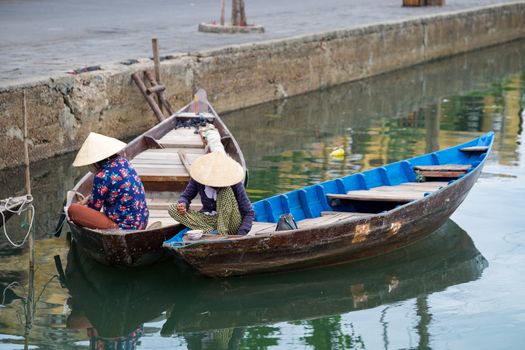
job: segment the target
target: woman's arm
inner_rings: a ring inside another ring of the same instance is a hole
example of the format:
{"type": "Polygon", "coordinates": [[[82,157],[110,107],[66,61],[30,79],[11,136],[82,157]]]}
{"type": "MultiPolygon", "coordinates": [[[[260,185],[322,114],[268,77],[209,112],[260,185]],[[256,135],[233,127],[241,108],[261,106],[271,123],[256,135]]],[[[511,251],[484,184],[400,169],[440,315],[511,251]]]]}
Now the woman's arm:
{"type": "Polygon", "coordinates": [[[87,206],[93,209],[100,211],[104,205],[105,199],[108,192],[107,175],[105,171],[102,171],[94,175],[93,185],[92,190],[91,196],[87,202],[87,206]]]}
{"type": "Polygon", "coordinates": [[[196,196],[198,193],[198,183],[194,180],[191,177],[190,180],[184,191],[177,202],[185,204],[187,210],[188,209],[191,202],[196,196]]]}
{"type": "Polygon", "coordinates": [[[239,209],[242,219],[242,221],[238,233],[240,235],[245,235],[251,230],[254,217],[254,213],[253,208],[242,183],[239,183],[231,187],[233,190],[238,203],[239,209]]]}

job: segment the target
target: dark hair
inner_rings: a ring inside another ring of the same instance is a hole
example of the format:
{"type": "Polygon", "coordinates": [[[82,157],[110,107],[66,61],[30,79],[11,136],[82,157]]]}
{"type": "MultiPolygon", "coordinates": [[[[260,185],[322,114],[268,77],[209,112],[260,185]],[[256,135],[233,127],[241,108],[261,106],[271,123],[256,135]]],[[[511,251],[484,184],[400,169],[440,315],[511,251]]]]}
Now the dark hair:
{"type": "Polygon", "coordinates": [[[109,161],[114,159],[120,155],[117,153],[116,153],[104,159],[94,163],[93,165],[94,165],[96,169],[100,169],[109,161]]]}

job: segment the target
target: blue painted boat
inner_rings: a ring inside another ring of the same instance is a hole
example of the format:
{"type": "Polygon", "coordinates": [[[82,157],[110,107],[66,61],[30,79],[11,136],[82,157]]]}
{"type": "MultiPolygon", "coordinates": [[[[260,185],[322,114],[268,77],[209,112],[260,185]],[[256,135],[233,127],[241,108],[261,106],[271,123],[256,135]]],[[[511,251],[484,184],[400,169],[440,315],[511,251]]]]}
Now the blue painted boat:
{"type": "Polygon", "coordinates": [[[309,186],[265,199],[254,203],[256,221],[248,236],[206,236],[196,242],[185,239],[182,244],[173,244],[171,240],[164,243],[164,247],[205,275],[216,277],[280,271],[332,264],[361,259],[386,253],[412,243],[439,228],[461,204],[478,178],[493,144],[494,134],[490,132],[466,143],[436,152],[389,164],[378,168],[309,186]],[[297,229],[276,232],[276,225],[281,215],[291,213],[298,224],[297,229]]]}

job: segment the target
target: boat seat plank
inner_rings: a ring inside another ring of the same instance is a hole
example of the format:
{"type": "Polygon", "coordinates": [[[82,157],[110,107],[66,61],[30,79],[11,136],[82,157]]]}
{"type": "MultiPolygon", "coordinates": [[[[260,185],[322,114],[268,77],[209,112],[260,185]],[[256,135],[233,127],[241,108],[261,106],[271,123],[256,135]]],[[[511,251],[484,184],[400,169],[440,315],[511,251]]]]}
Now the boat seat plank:
{"type": "Polygon", "coordinates": [[[204,148],[204,143],[202,138],[199,134],[195,134],[195,129],[185,128],[181,128],[172,130],[156,141],[164,147],[169,148],[204,148]]]}
{"type": "Polygon", "coordinates": [[[466,171],[470,169],[471,165],[469,164],[445,164],[443,165],[432,165],[418,166],[414,166],[415,171],[416,170],[425,171],[436,171],[440,172],[447,171],[457,172],[462,171],[466,171]]]}
{"type": "Polygon", "coordinates": [[[177,139],[158,140],[159,144],[166,148],[203,148],[203,150],[205,146],[204,143],[200,140],[195,140],[187,138],[179,138],[177,139]]]}
{"type": "MultiPolygon", "coordinates": [[[[162,210],[167,212],[168,208],[171,204],[176,203],[178,199],[177,197],[177,200],[163,200],[159,199],[155,200],[146,200],[147,202],[148,208],[151,210],[162,210]]],[[[190,205],[190,209],[198,211],[202,208],[202,204],[199,199],[199,201],[194,200],[190,205]]]]}
{"type": "Polygon", "coordinates": [[[382,193],[378,191],[377,192],[365,190],[360,190],[358,191],[352,191],[347,194],[326,194],[329,199],[351,200],[364,201],[377,201],[392,202],[405,203],[413,201],[424,197],[424,192],[413,192],[409,191],[405,192],[384,192],[382,193]]]}
{"type": "Polygon", "coordinates": [[[444,187],[448,185],[448,182],[440,181],[430,181],[428,182],[409,182],[400,184],[399,186],[402,187],[414,188],[430,190],[436,190],[440,188],[444,187]]]}
{"type": "Polygon", "coordinates": [[[471,146],[469,147],[465,147],[460,149],[460,151],[465,152],[480,153],[487,152],[489,148],[488,146],[471,146]]]}
{"type": "Polygon", "coordinates": [[[142,177],[142,174],[149,175],[157,175],[161,176],[166,175],[166,176],[179,175],[188,175],[186,168],[182,165],[164,164],[136,164],[134,167],[138,174],[142,177]]]}
{"type": "Polygon", "coordinates": [[[362,215],[354,215],[357,213],[343,212],[339,212],[336,214],[323,216],[315,218],[309,218],[298,221],[297,224],[299,228],[305,228],[320,225],[333,224],[344,220],[348,220],[348,219],[374,215],[375,214],[368,214],[358,213],[362,215]]]}
{"type": "Polygon", "coordinates": [[[148,221],[148,225],[150,225],[157,221],[160,221],[163,227],[171,225],[175,225],[179,223],[169,215],[166,210],[158,210],[150,209],[149,211],[150,213],[148,221]]]}
{"type": "Polygon", "coordinates": [[[275,223],[261,222],[253,222],[252,227],[250,231],[247,235],[250,236],[258,235],[258,234],[274,232],[276,228],[276,224],[275,223]]]}
{"type": "Polygon", "coordinates": [[[189,157],[193,156],[194,158],[199,156],[205,154],[205,150],[200,148],[166,148],[164,149],[148,149],[141,153],[135,156],[132,160],[133,162],[139,160],[160,159],[171,158],[175,158],[180,159],[178,154],[181,150],[183,152],[189,157]]]}
{"type": "Polygon", "coordinates": [[[145,167],[135,167],[136,171],[143,182],[147,181],[152,182],[170,182],[174,181],[176,182],[185,181],[189,181],[190,177],[184,166],[181,166],[177,168],[167,168],[157,167],[153,168],[145,167]]]}
{"type": "MultiPolygon", "coordinates": [[[[147,158],[143,157],[139,158],[135,158],[131,160],[131,165],[144,164],[166,164],[184,165],[180,158],[179,153],[178,155],[167,157],[159,157],[147,158]]],[[[186,158],[191,165],[194,160],[201,156],[201,154],[186,154],[186,158]]]]}
{"type": "Polygon", "coordinates": [[[374,214],[367,213],[351,212],[330,211],[322,211],[321,214],[321,216],[329,216],[333,215],[344,214],[348,217],[366,217],[374,214]]]}
{"type": "Polygon", "coordinates": [[[420,171],[419,174],[425,177],[432,178],[456,178],[465,174],[467,172],[463,171],[420,171]]]}
{"type": "Polygon", "coordinates": [[[346,194],[326,194],[329,199],[351,200],[368,201],[380,201],[405,203],[422,198],[424,197],[425,193],[433,192],[448,184],[447,182],[423,182],[421,183],[413,182],[392,186],[382,186],[373,188],[369,190],[360,190],[350,191],[346,194]]]}
{"type": "Polygon", "coordinates": [[[426,192],[433,192],[440,189],[442,187],[448,184],[445,182],[423,182],[417,183],[404,184],[396,186],[383,186],[371,188],[370,191],[394,192],[404,192],[408,191],[421,192],[425,193],[426,192]]]}

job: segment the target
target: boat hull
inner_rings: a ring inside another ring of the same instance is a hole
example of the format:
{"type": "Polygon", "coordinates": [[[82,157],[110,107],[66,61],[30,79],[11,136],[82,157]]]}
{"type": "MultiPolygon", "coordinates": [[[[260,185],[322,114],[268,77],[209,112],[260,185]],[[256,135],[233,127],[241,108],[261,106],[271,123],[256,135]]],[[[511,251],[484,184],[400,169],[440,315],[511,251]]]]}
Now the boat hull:
{"type": "Polygon", "coordinates": [[[387,253],[413,243],[437,229],[445,222],[464,200],[479,176],[484,162],[485,157],[470,172],[430,195],[379,214],[345,220],[333,224],[288,231],[276,232],[259,236],[240,237],[235,239],[219,240],[186,246],[169,250],[203,274],[214,277],[226,277],[234,275],[241,275],[299,269],[317,266],[335,264],[363,259],[387,253]]]}

